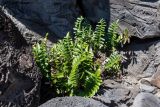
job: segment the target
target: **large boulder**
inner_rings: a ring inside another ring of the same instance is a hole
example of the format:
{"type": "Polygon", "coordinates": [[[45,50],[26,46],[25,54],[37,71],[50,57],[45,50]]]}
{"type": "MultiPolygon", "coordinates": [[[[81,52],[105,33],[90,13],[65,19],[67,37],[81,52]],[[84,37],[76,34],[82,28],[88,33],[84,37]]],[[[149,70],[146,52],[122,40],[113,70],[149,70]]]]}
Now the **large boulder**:
{"type": "Polygon", "coordinates": [[[40,85],[41,75],[34,63],[32,55],[31,46],[31,44],[28,44],[26,41],[15,26],[13,22],[9,19],[8,19],[6,15],[1,11],[0,14],[0,106],[3,107],[37,107],[39,104],[40,94],[40,85]]]}
{"type": "MultiPolygon", "coordinates": [[[[67,32],[72,30],[74,22],[77,16],[79,16],[79,11],[77,7],[76,0],[45,0],[47,1],[41,0],[0,0],[0,5],[7,9],[8,13],[13,16],[24,25],[26,26],[24,27],[32,31],[41,35],[45,35],[45,33],[49,32],[54,38],[58,37],[61,38],[65,36],[67,32]]],[[[24,32],[23,29],[22,32],[24,32]]],[[[23,26],[18,26],[21,27],[23,26]]]]}
{"type": "Polygon", "coordinates": [[[100,102],[92,99],[80,97],[61,97],[57,98],[54,98],[39,106],[40,107],[109,107],[100,102]]]}

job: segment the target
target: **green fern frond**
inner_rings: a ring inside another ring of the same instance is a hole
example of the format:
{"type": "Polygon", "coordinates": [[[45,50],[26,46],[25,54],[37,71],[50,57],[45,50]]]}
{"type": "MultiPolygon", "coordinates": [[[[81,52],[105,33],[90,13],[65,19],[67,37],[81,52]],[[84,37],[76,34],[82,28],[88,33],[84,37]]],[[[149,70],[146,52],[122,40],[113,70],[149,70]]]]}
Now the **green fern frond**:
{"type": "Polygon", "coordinates": [[[90,45],[92,41],[92,38],[93,32],[92,28],[90,24],[89,25],[85,19],[84,21],[84,19],[82,16],[76,19],[78,20],[75,22],[75,27],[73,28],[75,36],[75,41],[76,43],[81,42],[85,42],[90,45]]]}
{"type": "Polygon", "coordinates": [[[32,51],[33,49],[34,58],[36,62],[37,65],[39,66],[40,70],[45,77],[49,79],[51,78],[51,75],[49,69],[50,69],[49,60],[49,56],[47,50],[46,42],[47,40],[47,35],[49,34],[46,34],[46,38],[40,43],[36,43],[38,44],[34,45],[32,51]]]}
{"type": "Polygon", "coordinates": [[[90,97],[94,96],[99,89],[100,86],[102,82],[101,76],[101,72],[100,67],[98,67],[95,73],[87,72],[88,76],[85,81],[84,85],[85,89],[84,93],[86,94],[84,94],[86,98],[88,95],[90,97]]]}
{"type": "Polygon", "coordinates": [[[104,45],[105,39],[104,38],[105,36],[106,24],[105,20],[101,19],[96,26],[95,33],[94,31],[93,39],[94,49],[96,50],[100,50],[104,45]]]}
{"type": "Polygon", "coordinates": [[[119,23],[118,25],[119,20],[118,20],[115,22],[111,23],[111,24],[108,29],[108,33],[107,42],[107,46],[109,50],[113,50],[114,51],[118,44],[119,44],[121,39],[118,33],[119,23]]]}
{"type": "Polygon", "coordinates": [[[122,57],[119,53],[118,55],[118,52],[116,51],[114,52],[108,57],[106,61],[107,61],[105,65],[105,70],[108,71],[114,71],[118,72],[120,69],[120,63],[122,59],[122,57]]]}
{"type": "Polygon", "coordinates": [[[74,34],[77,36],[81,36],[83,32],[82,28],[83,30],[82,26],[83,28],[82,23],[84,20],[85,19],[81,16],[82,17],[78,17],[75,23],[75,25],[73,29],[74,30],[74,34]]]}
{"type": "Polygon", "coordinates": [[[89,46],[86,46],[86,48],[82,50],[81,49],[84,46],[82,45],[79,46],[83,46],[80,48],[81,47],[75,48],[76,50],[74,51],[77,51],[76,55],[73,60],[71,73],[70,73],[68,82],[72,88],[70,95],[71,96],[79,94],[77,92],[77,91],[81,86],[82,88],[82,81],[84,81],[85,72],[83,71],[87,70],[92,69],[93,63],[93,53],[89,50],[89,46]]]}

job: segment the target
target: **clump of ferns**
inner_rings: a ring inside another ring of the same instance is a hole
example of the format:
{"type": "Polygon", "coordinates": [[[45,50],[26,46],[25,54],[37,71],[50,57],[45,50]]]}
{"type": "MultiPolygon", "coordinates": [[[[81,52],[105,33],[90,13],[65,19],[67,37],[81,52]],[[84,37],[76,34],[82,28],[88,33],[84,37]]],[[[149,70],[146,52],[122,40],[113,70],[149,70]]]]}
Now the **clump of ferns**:
{"type": "MultiPolygon", "coordinates": [[[[105,40],[106,30],[106,23],[103,19],[99,21],[95,29],[92,28],[91,25],[86,22],[83,17],[79,17],[75,23],[74,32],[74,38],[71,38],[71,37],[70,33],[67,33],[66,37],[57,43],[53,45],[49,52],[47,51],[46,40],[46,39],[40,43],[35,44],[33,47],[33,52],[35,60],[40,69],[42,73],[51,83],[56,89],[57,94],[64,95],[74,96],[75,95],[88,97],[92,97],[98,90],[102,82],[101,74],[102,72],[101,65],[102,63],[98,61],[98,58],[96,58],[97,53],[102,49],[110,45],[113,53],[107,59],[105,65],[105,71],[111,71],[113,70],[118,71],[120,67],[119,62],[121,59],[120,55],[116,52],[115,44],[119,41],[120,43],[119,38],[113,36],[117,36],[117,33],[115,27],[116,27],[116,23],[110,26],[108,33],[109,38],[106,42],[105,40]]],[[[124,40],[122,37],[121,42],[124,40]]]]}
{"type": "Polygon", "coordinates": [[[108,57],[106,58],[105,63],[104,70],[105,68],[105,73],[107,73],[107,75],[111,75],[112,77],[118,74],[121,68],[121,62],[123,58],[122,57],[117,50],[118,45],[119,46],[122,46],[123,48],[123,45],[130,42],[130,37],[129,33],[127,29],[123,30],[120,29],[119,24],[119,20],[116,21],[112,23],[111,24],[108,29],[107,37],[106,42],[107,52],[110,53],[108,57]]]}

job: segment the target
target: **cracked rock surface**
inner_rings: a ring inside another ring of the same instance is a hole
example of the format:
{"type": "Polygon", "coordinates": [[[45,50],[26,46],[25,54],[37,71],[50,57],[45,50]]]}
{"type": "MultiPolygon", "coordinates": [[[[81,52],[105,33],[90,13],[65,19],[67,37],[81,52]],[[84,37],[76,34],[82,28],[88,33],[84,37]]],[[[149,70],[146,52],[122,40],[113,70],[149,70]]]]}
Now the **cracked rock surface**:
{"type": "Polygon", "coordinates": [[[3,12],[1,12],[0,15],[0,24],[1,22],[0,29],[0,106],[3,107],[35,107],[39,105],[39,98],[40,80],[41,76],[38,70],[33,61],[32,55],[31,52],[31,47],[22,36],[18,30],[14,25],[11,20],[7,18],[3,12]]]}

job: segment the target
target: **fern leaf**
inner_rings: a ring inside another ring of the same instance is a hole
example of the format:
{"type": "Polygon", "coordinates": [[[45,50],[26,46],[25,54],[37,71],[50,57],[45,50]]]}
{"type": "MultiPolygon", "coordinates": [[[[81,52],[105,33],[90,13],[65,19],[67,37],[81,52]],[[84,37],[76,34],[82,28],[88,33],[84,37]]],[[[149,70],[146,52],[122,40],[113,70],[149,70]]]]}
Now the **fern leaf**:
{"type": "Polygon", "coordinates": [[[113,22],[110,26],[109,25],[108,32],[107,45],[110,51],[111,50],[115,50],[115,49],[120,42],[120,37],[119,39],[118,31],[117,31],[119,27],[119,23],[118,25],[119,20],[115,21],[117,22],[113,22]]]}
{"type": "Polygon", "coordinates": [[[93,97],[91,96],[95,95],[99,88],[102,82],[101,75],[100,76],[101,72],[100,68],[99,66],[96,70],[92,69],[93,71],[92,72],[90,71],[85,70],[85,74],[86,73],[84,78],[82,79],[84,79],[82,83],[84,84],[82,89],[78,89],[75,91],[76,95],[86,97],[93,97]]]}
{"type": "Polygon", "coordinates": [[[120,54],[119,55],[117,51],[116,51],[114,52],[113,52],[107,60],[107,63],[105,65],[105,70],[108,71],[112,70],[116,71],[116,72],[120,70],[120,64],[122,57],[120,54]]]}
{"type": "Polygon", "coordinates": [[[104,45],[105,38],[104,40],[105,34],[106,24],[105,20],[101,19],[98,23],[95,30],[94,34],[95,34],[93,37],[94,42],[93,40],[94,46],[94,48],[97,50],[101,49],[104,45]]]}
{"type": "Polygon", "coordinates": [[[37,44],[33,46],[33,51],[34,57],[38,66],[39,66],[40,70],[45,77],[49,79],[51,78],[50,69],[49,60],[49,56],[47,51],[46,40],[47,36],[41,43],[37,43],[37,44]]]}
{"type": "Polygon", "coordinates": [[[75,36],[76,35],[77,36],[81,36],[83,32],[82,27],[82,23],[84,20],[85,19],[81,16],[82,17],[78,17],[75,23],[75,27],[73,28],[75,36]]]}

